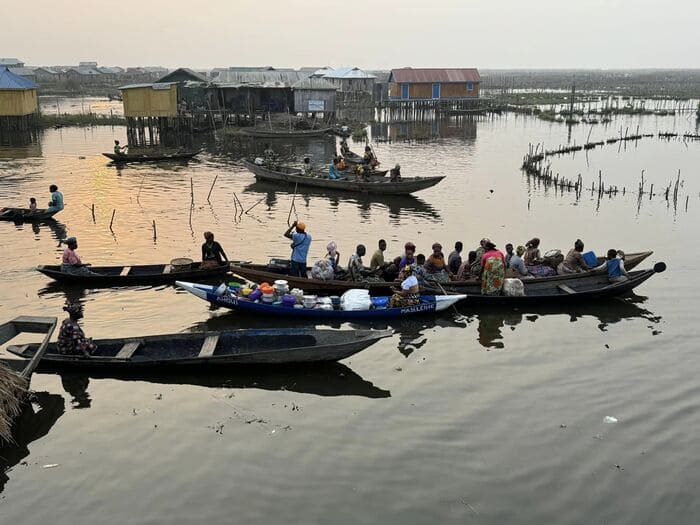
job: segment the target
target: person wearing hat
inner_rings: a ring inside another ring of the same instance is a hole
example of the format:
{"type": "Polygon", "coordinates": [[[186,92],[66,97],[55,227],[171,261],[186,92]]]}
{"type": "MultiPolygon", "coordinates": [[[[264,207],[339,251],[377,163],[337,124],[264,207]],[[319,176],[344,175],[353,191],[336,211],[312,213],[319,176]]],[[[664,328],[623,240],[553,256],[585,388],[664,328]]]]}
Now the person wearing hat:
{"type": "Polygon", "coordinates": [[[397,163],[394,168],[393,167],[390,171],[390,182],[397,182],[401,181],[401,174],[400,170],[401,168],[399,164],[397,163]]]}
{"type": "Polygon", "coordinates": [[[78,246],[78,243],[76,237],[70,237],[59,242],[59,244],[66,244],[67,246],[64,251],[62,257],[61,272],[77,275],[94,275],[94,272],[87,268],[88,264],[84,264],[76,251],[78,246]]]}
{"type": "Polygon", "coordinates": [[[77,321],[83,317],[83,311],[82,306],[78,303],[69,302],[63,308],[70,316],[63,321],[59,331],[57,347],[59,353],[65,355],[76,355],[88,357],[97,349],[97,345],[88,339],[77,321]]]}
{"type": "Polygon", "coordinates": [[[292,251],[291,260],[290,275],[300,277],[307,278],[307,258],[309,249],[312,241],[312,237],[306,231],[305,223],[294,221],[284,234],[284,236],[292,240],[291,247],[292,251]],[[294,234],[291,230],[295,230],[294,234]]]}
{"type": "Polygon", "coordinates": [[[401,280],[401,289],[392,295],[390,302],[390,307],[400,307],[411,306],[420,303],[420,289],[418,280],[413,271],[413,265],[406,265],[403,269],[399,277],[401,280]]]}
{"type": "Polygon", "coordinates": [[[496,245],[491,241],[487,239],[484,245],[485,251],[481,258],[481,289],[482,295],[500,295],[505,281],[505,272],[506,268],[504,255],[501,251],[496,249],[496,245]]]}

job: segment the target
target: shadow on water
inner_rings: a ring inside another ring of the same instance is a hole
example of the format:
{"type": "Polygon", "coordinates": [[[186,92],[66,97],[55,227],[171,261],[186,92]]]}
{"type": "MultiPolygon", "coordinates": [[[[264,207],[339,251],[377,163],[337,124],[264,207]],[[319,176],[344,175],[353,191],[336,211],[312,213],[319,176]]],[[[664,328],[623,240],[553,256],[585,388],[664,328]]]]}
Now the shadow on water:
{"type": "Polygon", "coordinates": [[[376,399],[391,397],[391,393],[364,379],[346,365],[339,363],[320,363],[311,365],[307,363],[302,365],[263,366],[259,365],[231,366],[218,368],[206,367],[193,367],[183,370],[177,368],[161,369],[157,371],[137,370],[91,370],[87,372],[49,371],[45,372],[60,374],[63,387],[72,398],[73,408],[89,408],[91,404],[88,388],[90,379],[112,379],[122,381],[134,381],[165,385],[187,385],[211,388],[256,389],[271,391],[285,391],[329,397],[344,396],[355,396],[376,399]]]}
{"type": "MultiPolygon", "coordinates": [[[[397,349],[407,358],[413,351],[422,347],[428,341],[424,332],[439,327],[451,327],[462,328],[466,327],[466,322],[448,312],[437,316],[419,316],[411,318],[394,320],[390,323],[385,322],[373,321],[347,323],[341,322],[317,322],[320,320],[312,320],[289,318],[263,317],[255,317],[228,312],[194,324],[189,328],[191,332],[233,330],[253,327],[258,328],[329,328],[338,329],[342,328],[383,330],[392,329],[399,339],[397,349]]],[[[212,311],[222,310],[213,306],[212,311]]]]}
{"type": "Polygon", "coordinates": [[[552,315],[568,315],[572,323],[586,317],[593,317],[599,321],[598,328],[602,331],[607,331],[609,326],[628,319],[644,319],[650,322],[649,327],[653,336],[661,332],[656,327],[663,318],[640,306],[646,301],[648,297],[633,295],[624,298],[620,298],[602,303],[574,305],[567,307],[536,307],[525,310],[507,310],[492,308],[480,307],[478,311],[470,310],[465,307],[458,307],[458,310],[472,322],[477,320],[478,342],[487,349],[501,349],[505,347],[502,330],[507,329],[514,331],[516,327],[525,321],[533,323],[543,316],[552,315]]]}
{"type": "Polygon", "coordinates": [[[57,240],[61,240],[67,238],[67,230],[64,224],[53,219],[48,219],[46,220],[33,222],[11,221],[3,221],[14,225],[18,231],[29,229],[36,235],[40,235],[42,232],[49,231],[53,238],[57,240]]]}
{"type": "MultiPolygon", "coordinates": [[[[321,191],[306,187],[298,190],[297,199],[309,197],[326,199],[330,202],[331,208],[337,208],[341,202],[354,204],[362,212],[367,212],[374,206],[381,206],[387,209],[391,216],[398,216],[402,214],[427,218],[439,223],[442,219],[438,211],[431,205],[419,198],[412,195],[380,196],[368,196],[343,192],[321,191]]],[[[265,204],[270,208],[277,204],[278,195],[291,196],[294,191],[294,186],[290,185],[288,189],[281,189],[279,185],[260,182],[256,182],[243,188],[244,193],[252,193],[265,194],[265,204]]]]}
{"type": "Polygon", "coordinates": [[[65,400],[61,395],[44,392],[31,393],[30,403],[26,403],[22,412],[15,420],[13,428],[13,443],[5,443],[0,448],[0,493],[4,490],[6,484],[9,479],[8,473],[15,466],[19,464],[30,454],[29,445],[33,442],[47,435],[56,422],[65,412],[65,400]]]}

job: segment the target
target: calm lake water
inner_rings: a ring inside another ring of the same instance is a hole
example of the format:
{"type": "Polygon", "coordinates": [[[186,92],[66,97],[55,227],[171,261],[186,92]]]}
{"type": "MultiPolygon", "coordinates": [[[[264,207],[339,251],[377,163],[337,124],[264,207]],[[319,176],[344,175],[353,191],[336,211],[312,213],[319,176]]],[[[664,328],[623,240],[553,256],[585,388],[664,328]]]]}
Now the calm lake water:
{"type": "MultiPolygon", "coordinates": [[[[547,149],[572,141],[584,143],[591,129],[583,124],[571,129],[529,117],[509,115],[478,121],[446,121],[426,125],[436,141],[375,143],[375,151],[387,167],[400,161],[404,175],[440,173],[448,177],[440,184],[415,196],[371,202],[351,196],[302,193],[296,199],[297,214],[315,240],[309,258],[321,257],[329,240],[337,241],[344,263],[359,242],[371,253],[379,238],[387,238],[391,257],[410,239],[426,254],[437,240],[449,251],[457,239],[470,250],[486,235],[501,246],[540,236],[543,249],[568,249],[578,237],[599,254],[612,247],[628,251],[655,250],[643,267],[664,260],[669,270],[645,283],[633,297],[570,308],[505,311],[460,309],[435,318],[417,318],[393,325],[395,335],[338,365],[200,375],[124,376],[37,373],[31,381],[38,398],[23,424],[17,447],[1,450],[0,519],[3,523],[388,523],[583,524],[698,523],[700,474],[700,374],[697,267],[700,208],[700,143],[652,138],[551,159],[552,169],[573,180],[580,173],[587,187],[599,176],[627,192],[599,200],[585,190],[580,199],[535,185],[518,170],[529,143],[544,142],[547,149]],[[681,170],[677,205],[658,194],[681,170]],[[642,172],[656,196],[634,196],[642,172]]],[[[23,314],[58,316],[67,297],[85,302],[85,332],[96,338],[282,324],[210,309],[204,302],[171,287],[82,290],[53,285],[32,267],[60,262],[57,239],[77,235],[83,260],[95,264],[166,262],[175,257],[199,256],[203,230],[213,230],[231,258],[259,261],[289,254],[289,241],[283,237],[293,191],[259,183],[236,161],[241,154],[262,151],[263,143],[205,141],[206,152],[188,164],[113,167],[100,155],[126,134],[123,128],[46,130],[38,145],[0,148],[0,187],[3,205],[22,205],[33,195],[43,204],[53,182],[64,192],[66,207],[53,224],[27,225],[1,224],[0,319],[23,314]],[[234,192],[249,214],[234,209],[234,192]],[[194,184],[195,207],[190,216],[190,184],[194,184]]],[[[615,137],[621,127],[644,132],[697,132],[694,117],[616,117],[609,126],[594,126],[591,141],[615,137]]],[[[334,151],[334,138],[309,143],[272,145],[281,153],[325,162],[334,151]]],[[[374,128],[389,138],[426,127],[407,124],[374,128]]]]}

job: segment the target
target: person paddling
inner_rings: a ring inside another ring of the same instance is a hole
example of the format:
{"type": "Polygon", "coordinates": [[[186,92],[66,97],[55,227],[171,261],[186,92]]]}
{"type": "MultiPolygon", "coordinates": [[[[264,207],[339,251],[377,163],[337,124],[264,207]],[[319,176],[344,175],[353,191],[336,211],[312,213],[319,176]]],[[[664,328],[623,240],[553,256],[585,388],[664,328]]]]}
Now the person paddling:
{"type": "Polygon", "coordinates": [[[121,146],[119,140],[115,140],[114,143],[115,143],[114,148],[114,154],[118,156],[126,156],[128,148],[128,145],[124,146],[121,146]]]}
{"type": "Polygon", "coordinates": [[[284,236],[292,240],[291,246],[292,250],[291,259],[290,275],[300,277],[307,278],[307,256],[313,238],[306,232],[305,223],[294,221],[284,234],[284,236]],[[291,230],[295,230],[294,234],[291,230]]]}
{"type": "Polygon", "coordinates": [[[201,268],[203,269],[214,268],[223,265],[226,261],[228,264],[228,258],[222,247],[218,242],[214,240],[214,234],[209,231],[204,232],[205,241],[202,245],[202,263],[201,268]]]}

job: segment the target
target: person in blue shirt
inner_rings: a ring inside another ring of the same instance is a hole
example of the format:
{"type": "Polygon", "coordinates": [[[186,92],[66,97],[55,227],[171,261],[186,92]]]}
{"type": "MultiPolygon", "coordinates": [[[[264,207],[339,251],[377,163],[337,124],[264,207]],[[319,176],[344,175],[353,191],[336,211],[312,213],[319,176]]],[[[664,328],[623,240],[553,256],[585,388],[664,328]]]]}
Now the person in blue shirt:
{"type": "Polygon", "coordinates": [[[284,236],[292,240],[291,246],[292,250],[291,261],[290,275],[300,277],[307,278],[307,256],[311,244],[312,238],[305,230],[305,223],[294,221],[284,234],[284,236]],[[294,234],[291,230],[295,230],[294,234]]]}
{"type": "Polygon", "coordinates": [[[336,156],[336,158],[334,158],[333,162],[329,169],[329,179],[334,180],[340,179],[341,177],[338,167],[338,164],[339,160],[336,156]]]}
{"type": "Polygon", "coordinates": [[[596,270],[600,270],[604,269],[607,270],[608,278],[611,283],[621,282],[628,280],[628,274],[624,266],[624,257],[618,259],[618,251],[614,249],[610,249],[607,253],[606,261],[603,264],[596,268],[596,270]]]}
{"type": "Polygon", "coordinates": [[[52,212],[56,212],[60,211],[64,209],[64,204],[63,197],[62,193],[58,191],[58,187],[55,185],[51,185],[49,189],[51,193],[51,200],[48,204],[47,211],[52,212]]]}

